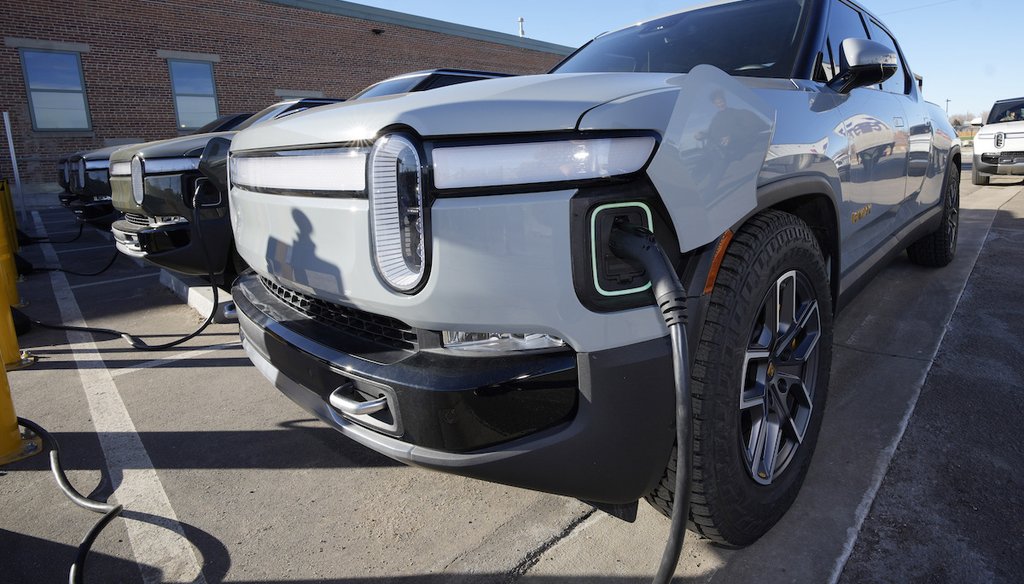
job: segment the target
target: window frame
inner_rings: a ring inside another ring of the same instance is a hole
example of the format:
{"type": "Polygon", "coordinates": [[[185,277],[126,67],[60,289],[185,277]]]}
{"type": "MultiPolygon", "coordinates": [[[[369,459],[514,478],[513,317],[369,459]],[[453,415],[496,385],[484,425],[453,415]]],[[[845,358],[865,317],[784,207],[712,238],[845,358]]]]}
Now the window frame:
{"type": "MultiPolygon", "coordinates": [[[[889,30],[876,19],[866,14],[862,13],[867,25],[869,36],[872,32],[872,25],[876,28],[891,41],[895,50],[900,67],[900,72],[903,72],[904,84],[903,91],[899,92],[891,91],[884,89],[884,82],[880,84],[879,91],[896,95],[910,95],[912,92],[912,86],[917,83],[912,79],[912,74],[903,57],[902,50],[898,42],[889,30]]],[[[891,76],[886,82],[892,80],[891,76]]],[[[870,40],[876,40],[873,36],[870,40]]]]}
{"type": "Polygon", "coordinates": [[[52,49],[23,48],[18,48],[31,121],[33,131],[40,132],[89,132],[93,130],[84,74],[81,56],[81,52],[76,51],[52,49]],[[77,91],[67,90],[37,90],[45,92],[70,94],[75,93],[81,93],[86,121],[86,127],[39,128],[33,100],[33,90],[31,86],[25,59],[25,53],[39,53],[48,53],[74,55],[77,64],[81,89],[77,91]]]}
{"type": "Polygon", "coordinates": [[[220,116],[219,109],[219,101],[216,86],[216,80],[214,70],[214,62],[206,60],[189,59],[179,58],[166,58],[171,89],[171,94],[175,112],[175,126],[177,131],[186,133],[191,132],[201,127],[206,124],[187,127],[183,126],[178,105],[178,97],[212,97],[214,102],[214,120],[220,116]],[[175,85],[174,70],[171,63],[189,63],[202,64],[209,67],[212,94],[177,93],[175,85]]]}

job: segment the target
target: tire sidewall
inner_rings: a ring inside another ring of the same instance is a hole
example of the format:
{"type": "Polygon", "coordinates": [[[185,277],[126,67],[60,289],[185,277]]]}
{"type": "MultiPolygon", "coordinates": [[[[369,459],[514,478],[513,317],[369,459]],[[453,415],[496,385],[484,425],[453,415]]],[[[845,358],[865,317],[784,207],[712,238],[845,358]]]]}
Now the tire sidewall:
{"type": "Polygon", "coordinates": [[[779,520],[796,498],[810,463],[823,417],[829,379],[832,337],[832,310],[831,293],[820,250],[809,227],[793,215],[785,215],[785,221],[771,223],[775,227],[750,261],[727,255],[721,270],[735,270],[736,283],[731,287],[717,286],[712,294],[712,303],[720,306],[727,316],[720,330],[718,355],[711,355],[705,378],[705,413],[707,422],[701,425],[709,477],[716,484],[707,492],[719,501],[709,503],[718,519],[715,523],[726,540],[736,545],[746,545],[755,540],[779,520]],[[789,464],[771,485],[761,485],[754,481],[746,468],[745,454],[740,437],[740,413],[738,407],[747,341],[765,294],[783,274],[794,269],[806,276],[817,298],[820,323],[820,334],[812,413],[804,438],[789,464]]]}

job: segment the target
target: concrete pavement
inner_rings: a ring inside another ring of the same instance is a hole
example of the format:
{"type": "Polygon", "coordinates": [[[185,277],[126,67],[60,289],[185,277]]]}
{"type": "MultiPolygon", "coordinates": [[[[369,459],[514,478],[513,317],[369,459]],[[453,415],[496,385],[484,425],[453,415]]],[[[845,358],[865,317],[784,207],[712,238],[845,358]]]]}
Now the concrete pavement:
{"type": "MultiPolygon", "coordinates": [[[[19,341],[43,358],[37,367],[9,374],[18,414],[40,422],[60,439],[73,482],[82,489],[126,503],[125,520],[115,520],[97,540],[86,581],[103,582],[459,582],[644,582],[654,573],[669,521],[643,504],[636,524],[625,524],[575,501],[398,465],[327,429],[281,395],[250,365],[237,344],[237,326],[219,324],[172,353],[144,354],[105,336],[65,338],[64,333],[37,328],[19,341]]],[[[960,247],[955,264],[941,270],[920,269],[901,257],[880,274],[837,321],[831,390],[819,443],[806,484],[791,512],[765,538],[745,550],[723,550],[689,535],[678,572],[684,582],[826,582],[843,576],[847,581],[893,581],[890,566],[905,562],[880,506],[895,493],[914,493],[913,481],[890,484],[889,463],[901,469],[900,437],[913,438],[921,386],[932,382],[949,342],[947,325],[966,285],[969,299],[982,267],[1002,264],[1008,249],[994,247],[1004,221],[998,209],[1023,189],[1019,184],[974,188],[964,181],[960,247]]],[[[12,581],[49,582],[65,580],[78,540],[98,517],[69,504],[54,486],[42,456],[0,469],[0,573],[12,581]]],[[[159,284],[157,271],[120,259],[110,272],[95,278],[35,273],[22,285],[32,317],[52,321],[65,320],[69,292],[87,325],[172,336],[192,329],[201,318],[159,284]]],[[[22,252],[39,266],[55,256],[63,266],[85,270],[110,258],[105,235],[87,229],[83,240],[70,244],[32,246],[22,252]]],[[[69,211],[45,208],[37,213],[47,232],[74,230],[69,211]]],[[[913,529],[924,534],[949,527],[923,513],[913,529]]],[[[999,483],[989,500],[1013,505],[1012,483],[999,483]]],[[[956,352],[986,353],[986,335],[978,335],[956,352]]],[[[987,546],[989,539],[980,525],[967,538],[987,546]]],[[[1015,548],[1003,546],[988,565],[1015,548]]]]}

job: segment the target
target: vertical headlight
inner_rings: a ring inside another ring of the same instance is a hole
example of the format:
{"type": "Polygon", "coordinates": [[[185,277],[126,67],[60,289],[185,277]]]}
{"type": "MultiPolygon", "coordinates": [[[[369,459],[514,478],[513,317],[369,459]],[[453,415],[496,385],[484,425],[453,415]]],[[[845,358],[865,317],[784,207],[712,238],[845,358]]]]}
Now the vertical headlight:
{"type": "Polygon", "coordinates": [[[388,285],[397,291],[411,293],[420,284],[425,272],[425,215],[420,157],[414,144],[403,135],[391,134],[378,139],[370,153],[369,176],[369,196],[371,219],[371,234],[377,271],[388,285]]]}
{"type": "Polygon", "coordinates": [[[143,169],[141,158],[136,156],[131,159],[131,186],[133,198],[136,204],[142,205],[144,198],[143,169]]]}

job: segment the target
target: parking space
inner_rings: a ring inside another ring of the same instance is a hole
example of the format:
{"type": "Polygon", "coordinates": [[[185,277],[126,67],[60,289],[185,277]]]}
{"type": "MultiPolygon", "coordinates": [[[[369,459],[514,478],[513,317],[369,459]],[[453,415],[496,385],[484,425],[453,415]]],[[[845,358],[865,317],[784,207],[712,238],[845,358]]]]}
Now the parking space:
{"type": "MultiPolygon", "coordinates": [[[[41,358],[37,366],[9,374],[18,414],[42,424],[57,436],[71,478],[81,491],[125,504],[124,519],[115,520],[98,539],[87,568],[87,582],[456,582],[644,582],[654,574],[669,522],[644,504],[636,523],[627,524],[569,499],[399,465],[331,431],[278,393],[251,365],[238,344],[236,324],[215,324],[200,336],[171,351],[142,353],[115,336],[35,328],[18,342],[41,358]]],[[[1022,371],[1021,245],[1024,236],[1024,186],[1010,181],[975,188],[964,173],[959,256],[942,271],[918,268],[901,256],[882,272],[838,319],[829,403],[808,481],[791,511],[765,538],[745,550],[724,550],[689,536],[677,573],[686,581],[758,582],[907,581],[928,573],[936,580],[1005,580],[1020,563],[1021,481],[1011,475],[1024,461],[1016,436],[1022,371]],[[944,566],[946,571],[923,572],[924,564],[944,566]]],[[[109,328],[143,335],[154,344],[194,330],[203,318],[159,283],[158,270],[122,258],[101,275],[91,277],[36,271],[20,286],[31,317],[46,322],[109,328]]],[[[14,583],[64,581],[79,541],[98,517],[71,505],[56,488],[41,456],[0,469],[0,574],[14,583]]],[[[35,264],[86,272],[103,266],[115,251],[107,234],[87,227],[79,241],[26,246],[21,253],[35,264]]],[[[71,238],[77,229],[69,212],[60,208],[36,210],[27,232],[71,238]]]]}

